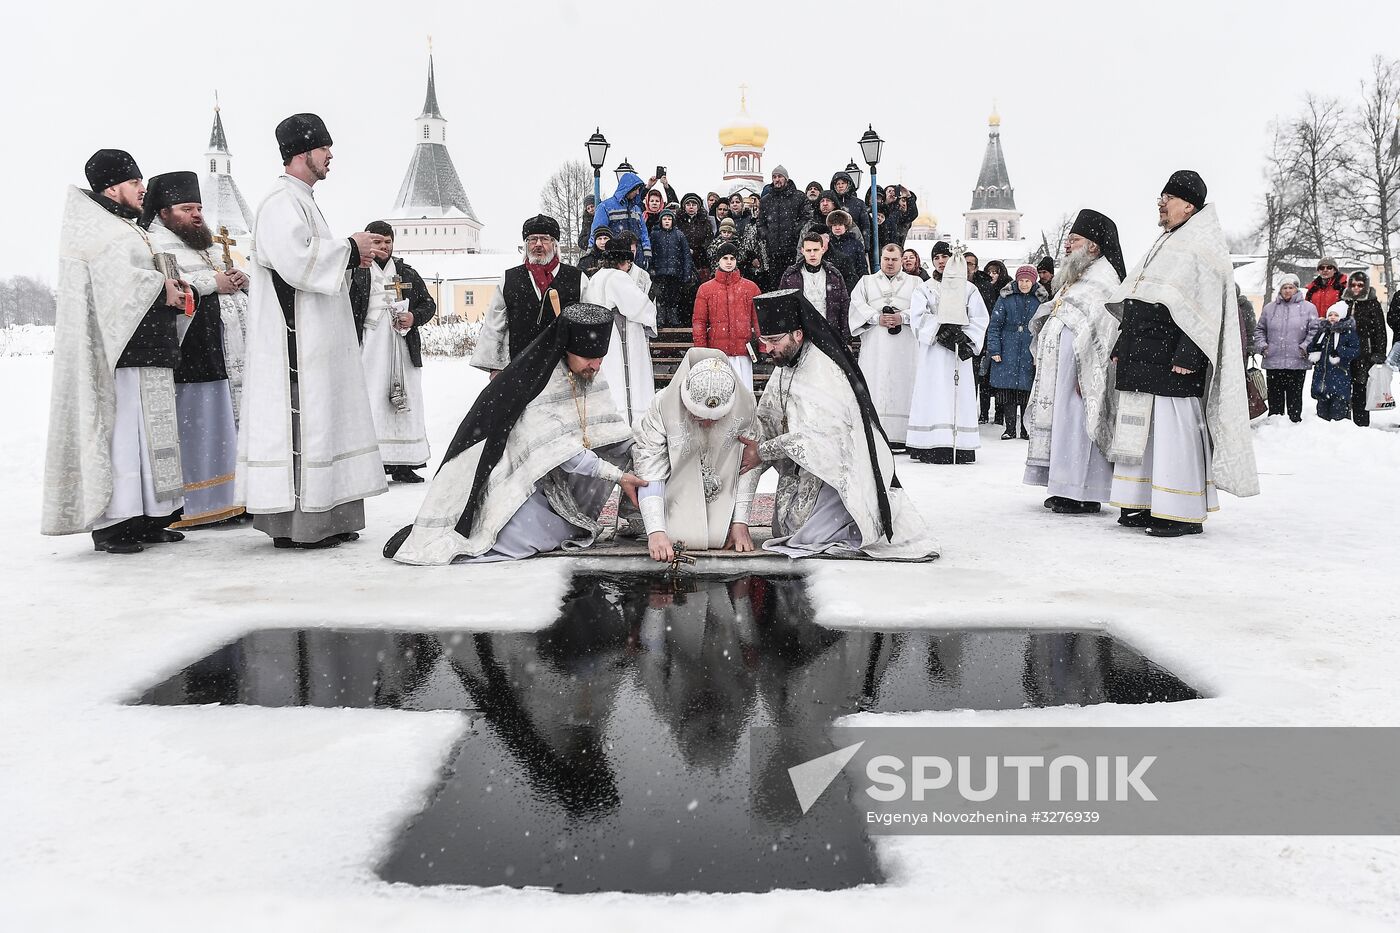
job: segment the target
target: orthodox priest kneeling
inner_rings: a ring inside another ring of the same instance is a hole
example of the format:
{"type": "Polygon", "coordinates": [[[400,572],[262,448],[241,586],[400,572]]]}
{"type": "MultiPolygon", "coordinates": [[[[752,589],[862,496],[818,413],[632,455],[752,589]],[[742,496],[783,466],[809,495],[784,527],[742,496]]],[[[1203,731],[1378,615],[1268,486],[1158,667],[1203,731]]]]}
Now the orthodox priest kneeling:
{"type": "Polygon", "coordinates": [[[647,535],[649,555],[657,561],[671,562],[682,543],[689,550],[723,549],[746,552],[754,550],[747,523],[760,471],[741,474],[742,436],[752,438],[755,433],[755,402],[752,392],[740,383],[727,355],[719,349],[694,347],[687,352],[670,383],[654,399],[636,428],[632,454],[635,473],[648,482],[639,492],[641,514],[647,535]]]}
{"type": "Polygon", "coordinates": [[[922,518],[904,495],[895,472],[891,451],[861,371],[844,338],[797,288],[760,295],[755,301],[762,347],[776,366],[758,406],[759,441],[740,438],[745,447],[742,470],[773,467],[779,474],[772,525],[774,536],[763,548],[798,558],[821,554],[921,561],[939,556],[922,518]]]}
{"type": "Polygon", "coordinates": [[[547,551],[588,547],[602,530],[597,518],[616,484],[633,500],[644,481],[620,468],[628,462],[633,433],[613,399],[605,378],[598,375],[613,333],[613,310],[590,304],[569,305],[483,389],[453,438],[413,525],[400,529],[385,546],[384,555],[407,564],[428,565],[520,559],[547,551]]]}

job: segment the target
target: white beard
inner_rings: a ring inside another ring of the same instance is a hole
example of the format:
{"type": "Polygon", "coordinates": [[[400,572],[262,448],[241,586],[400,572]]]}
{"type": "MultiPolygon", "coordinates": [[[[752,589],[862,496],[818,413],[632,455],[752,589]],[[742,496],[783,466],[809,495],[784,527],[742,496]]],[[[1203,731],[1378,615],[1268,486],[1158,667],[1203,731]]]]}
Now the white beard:
{"type": "Polygon", "coordinates": [[[1079,280],[1087,269],[1098,257],[1090,254],[1088,245],[1086,244],[1064,258],[1052,279],[1052,288],[1057,292],[1079,280]]]}
{"type": "Polygon", "coordinates": [[[546,266],[553,262],[558,253],[557,247],[554,247],[546,257],[538,260],[528,254],[526,258],[527,264],[532,264],[546,266]]]}

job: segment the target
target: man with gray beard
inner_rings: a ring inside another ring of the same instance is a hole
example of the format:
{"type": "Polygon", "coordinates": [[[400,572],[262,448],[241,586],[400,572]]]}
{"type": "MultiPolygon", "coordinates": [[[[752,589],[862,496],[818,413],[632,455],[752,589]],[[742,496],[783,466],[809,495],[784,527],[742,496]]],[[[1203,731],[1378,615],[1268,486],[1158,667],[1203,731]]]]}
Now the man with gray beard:
{"type": "Polygon", "coordinates": [[[482,326],[470,364],[494,374],[504,369],[510,361],[519,356],[535,337],[542,333],[557,314],[556,308],[563,308],[579,302],[582,296],[583,276],[578,267],[562,263],[558,250],[561,229],[557,221],[547,215],[537,215],[524,221],[522,232],[527,260],[522,264],[506,270],[482,322],[482,326]]]}
{"type": "Polygon", "coordinates": [[[1065,240],[1065,254],[1052,281],[1054,300],[1041,304],[1030,324],[1036,376],[1023,422],[1030,435],[1024,483],[1047,487],[1050,494],[1043,505],[1058,514],[1096,513],[1109,498],[1113,470],[1103,452],[1111,440],[1113,416],[1109,358],[1119,327],[1104,305],[1121,282],[1125,268],[1115,223],[1106,216],[1089,208],[1080,211],[1065,240]]]}

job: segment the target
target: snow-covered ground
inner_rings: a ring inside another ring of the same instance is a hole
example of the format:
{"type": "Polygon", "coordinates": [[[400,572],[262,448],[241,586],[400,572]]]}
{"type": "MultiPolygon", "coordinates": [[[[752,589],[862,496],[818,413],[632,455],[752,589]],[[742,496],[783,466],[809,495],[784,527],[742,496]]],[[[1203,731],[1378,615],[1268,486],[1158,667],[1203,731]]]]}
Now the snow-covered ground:
{"type": "MultiPolygon", "coordinates": [[[[369,527],[361,542],[325,552],[277,552],[252,529],[192,533],[188,541],[127,558],[93,553],[88,537],[46,538],[37,535],[50,357],[0,359],[0,553],[5,595],[0,654],[0,927],[13,931],[318,930],[711,929],[856,929],[906,918],[919,929],[1351,930],[1388,928],[1400,921],[1400,838],[1259,837],[884,837],[876,841],[890,884],[838,892],[664,898],[388,885],[373,873],[399,825],[422,807],[464,718],[453,712],[125,706],[137,692],[239,633],[268,625],[539,627],[553,618],[570,560],[416,570],[380,558],[380,543],[414,515],[423,488],[398,486],[367,503],[369,527]]],[[[943,559],[924,566],[823,562],[809,568],[822,622],[840,625],[1092,624],[1105,626],[1210,695],[1184,704],[916,714],[886,718],[906,724],[1400,725],[1400,657],[1395,569],[1400,562],[1400,437],[1394,412],[1366,431],[1345,423],[1266,424],[1255,433],[1264,495],[1245,501],[1226,496],[1203,536],[1164,542],[1116,526],[1112,514],[1061,518],[1041,509],[1042,491],[1020,485],[1024,444],[987,427],[978,465],[945,468],[901,462],[901,479],[941,536],[943,559]]],[[[425,372],[430,436],[439,453],[483,380],[461,360],[431,359],[425,372]]]]}

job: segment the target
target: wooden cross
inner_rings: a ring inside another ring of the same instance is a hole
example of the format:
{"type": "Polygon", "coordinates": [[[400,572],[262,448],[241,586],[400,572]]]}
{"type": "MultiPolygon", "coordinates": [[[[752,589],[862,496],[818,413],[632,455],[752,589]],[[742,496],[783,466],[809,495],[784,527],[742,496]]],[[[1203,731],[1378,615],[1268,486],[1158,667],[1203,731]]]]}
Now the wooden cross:
{"type": "Polygon", "coordinates": [[[766,813],[750,809],[748,724],[758,717],[791,730],[785,755],[769,769],[782,779],[785,767],[832,751],[827,731],[834,718],[862,711],[887,712],[1172,701],[1197,698],[1196,691],[1103,632],[1016,630],[874,632],[868,629],[834,630],[818,624],[801,578],[594,574],[575,576],[557,623],[537,631],[287,628],[246,633],[147,691],[137,704],[461,710],[468,725],[424,811],[403,829],[377,870],[386,880],[419,884],[541,886],[564,892],[762,891],[777,888],[835,889],[884,880],[857,807],[842,793],[830,793],[803,817],[794,798],[773,799],[766,813]]]}
{"type": "Polygon", "coordinates": [[[403,292],[412,288],[410,283],[403,282],[401,276],[397,274],[393,277],[392,281],[384,286],[386,293],[391,291],[395,293],[394,301],[399,301],[403,300],[403,292]]]}
{"type": "Polygon", "coordinates": [[[222,247],[222,254],[226,272],[233,272],[234,266],[231,255],[230,247],[237,241],[230,237],[226,226],[220,225],[218,229],[220,234],[212,238],[214,243],[219,243],[222,247]]]}

